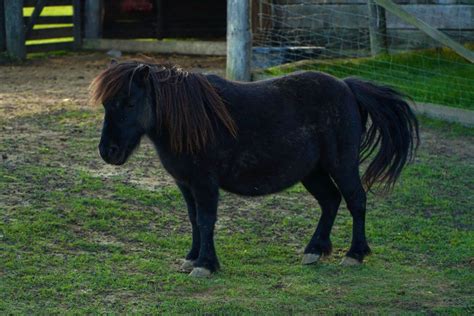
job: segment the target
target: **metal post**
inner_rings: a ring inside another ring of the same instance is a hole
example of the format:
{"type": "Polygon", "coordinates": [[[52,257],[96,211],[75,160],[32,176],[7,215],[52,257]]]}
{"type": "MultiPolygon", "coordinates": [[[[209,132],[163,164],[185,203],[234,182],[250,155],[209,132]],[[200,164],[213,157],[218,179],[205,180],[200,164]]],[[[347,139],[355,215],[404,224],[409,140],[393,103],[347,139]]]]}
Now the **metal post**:
{"type": "Polygon", "coordinates": [[[375,0],[368,0],[369,27],[369,31],[371,52],[372,56],[375,56],[381,53],[387,53],[387,41],[386,18],[385,9],[382,7],[376,4],[375,0]]]}
{"type": "Polygon", "coordinates": [[[232,80],[247,81],[251,80],[251,52],[252,40],[250,16],[250,5],[249,0],[228,0],[227,5],[227,78],[232,80]]]}

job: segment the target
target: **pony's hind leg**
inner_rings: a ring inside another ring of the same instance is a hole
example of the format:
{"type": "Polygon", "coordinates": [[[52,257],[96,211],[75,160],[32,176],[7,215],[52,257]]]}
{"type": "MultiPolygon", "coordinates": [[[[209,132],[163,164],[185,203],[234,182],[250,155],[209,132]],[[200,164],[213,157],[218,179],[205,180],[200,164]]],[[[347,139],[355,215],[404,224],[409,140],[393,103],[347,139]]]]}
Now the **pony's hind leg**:
{"type": "Polygon", "coordinates": [[[362,185],[360,178],[359,171],[357,166],[349,167],[346,164],[345,166],[331,174],[334,180],[345,200],[353,219],[352,241],[351,246],[344,259],[341,263],[344,265],[353,265],[361,263],[366,255],[370,253],[370,249],[366,241],[365,228],[366,200],[366,193],[362,185]]]}
{"type": "Polygon", "coordinates": [[[302,182],[305,187],[316,199],[320,205],[322,213],[316,229],[310,241],[305,249],[302,264],[312,264],[317,262],[323,254],[325,255],[330,254],[332,248],[330,238],[330,234],[341,200],[341,195],[331,179],[328,173],[322,170],[316,170],[303,180],[302,182]]]}

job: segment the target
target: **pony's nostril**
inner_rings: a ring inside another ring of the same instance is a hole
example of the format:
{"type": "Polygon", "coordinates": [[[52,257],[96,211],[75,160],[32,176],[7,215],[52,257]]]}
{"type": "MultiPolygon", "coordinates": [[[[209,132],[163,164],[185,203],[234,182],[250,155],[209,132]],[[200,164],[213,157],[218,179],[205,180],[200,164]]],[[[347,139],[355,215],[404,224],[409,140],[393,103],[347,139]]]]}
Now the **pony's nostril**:
{"type": "Polygon", "coordinates": [[[109,158],[110,157],[112,157],[117,154],[119,150],[119,146],[115,145],[110,145],[108,149],[109,158]]]}

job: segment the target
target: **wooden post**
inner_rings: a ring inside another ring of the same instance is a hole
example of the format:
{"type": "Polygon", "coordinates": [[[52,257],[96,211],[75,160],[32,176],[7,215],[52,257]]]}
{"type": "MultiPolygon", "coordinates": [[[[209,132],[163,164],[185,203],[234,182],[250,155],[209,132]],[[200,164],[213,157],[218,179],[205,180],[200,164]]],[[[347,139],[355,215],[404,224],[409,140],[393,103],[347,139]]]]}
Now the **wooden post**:
{"type": "Polygon", "coordinates": [[[157,15],[156,16],[156,36],[158,39],[162,39],[164,36],[164,18],[163,9],[164,9],[162,0],[155,0],[156,10],[157,15]]]}
{"type": "Polygon", "coordinates": [[[24,59],[26,58],[25,33],[24,21],[23,16],[23,0],[4,0],[5,18],[5,23],[6,45],[8,54],[13,58],[24,59]]]}
{"type": "Polygon", "coordinates": [[[368,7],[369,21],[369,30],[371,53],[373,57],[381,53],[387,53],[387,41],[386,18],[385,9],[382,7],[377,5],[374,0],[368,0],[367,3],[368,7]]]}
{"type": "Polygon", "coordinates": [[[6,50],[6,43],[5,24],[4,3],[3,1],[4,0],[0,0],[0,52],[2,52],[6,50]]]}
{"type": "Polygon", "coordinates": [[[252,41],[250,17],[250,9],[249,0],[227,0],[227,78],[232,80],[249,81],[251,73],[251,49],[252,41]]]}
{"type": "Polygon", "coordinates": [[[102,33],[102,0],[85,0],[85,15],[84,13],[85,20],[85,24],[84,37],[90,39],[100,38],[102,33]]]}
{"type": "Polygon", "coordinates": [[[75,50],[77,50],[81,48],[82,42],[82,29],[81,8],[81,0],[73,0],[73,27],[74,43],[73,45],[75,50]]]}

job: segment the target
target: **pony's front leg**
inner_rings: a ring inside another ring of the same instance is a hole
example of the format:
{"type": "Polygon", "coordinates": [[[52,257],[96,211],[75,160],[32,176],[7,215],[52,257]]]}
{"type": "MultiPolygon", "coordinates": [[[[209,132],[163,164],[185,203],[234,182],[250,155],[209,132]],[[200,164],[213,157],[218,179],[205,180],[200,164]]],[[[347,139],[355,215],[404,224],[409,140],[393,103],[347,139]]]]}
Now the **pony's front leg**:
{"type": "Polygon", "coordinates": [[[187,207],[189,219],[192,226],[192,243],[191,248],[186,256],[184,263],[181,265],[180,270],[184,272],[191,272],[194,267],[194,263],[197,259],[199,255],[200,245],[200,236],[199,229],[197,225],[197,216],[196,203],[191,191],[187,186],[181,184],[177,184],[185,200],[187,207]]]}
{"type": "Polygon", "coordinates": [[[194,263],[194,268],[190,274],[190,276],[197,277],[205,277],[219,269],[219,264],[215,250],[213,237],[215,224],[217,217],[218,191],[217,185],[206,184],[191,188],[196,203],[197,209],[197,226],[199,230],[200,244],[199,256],[194,263]]]}

